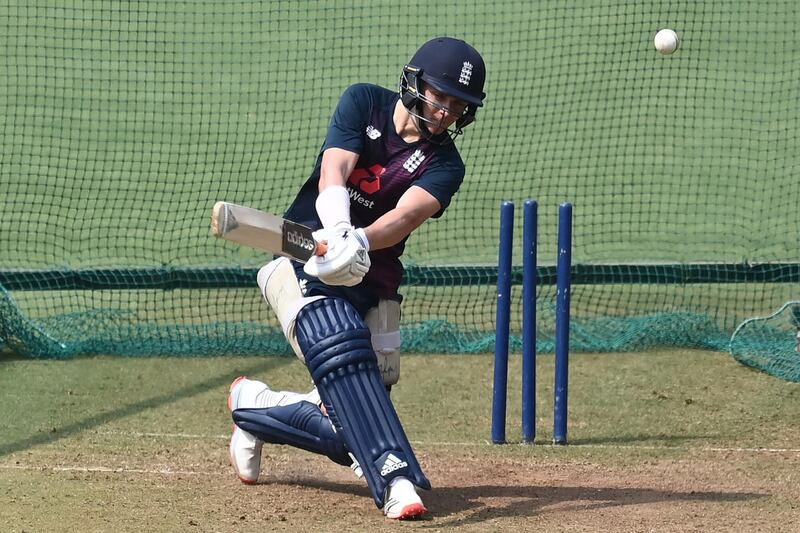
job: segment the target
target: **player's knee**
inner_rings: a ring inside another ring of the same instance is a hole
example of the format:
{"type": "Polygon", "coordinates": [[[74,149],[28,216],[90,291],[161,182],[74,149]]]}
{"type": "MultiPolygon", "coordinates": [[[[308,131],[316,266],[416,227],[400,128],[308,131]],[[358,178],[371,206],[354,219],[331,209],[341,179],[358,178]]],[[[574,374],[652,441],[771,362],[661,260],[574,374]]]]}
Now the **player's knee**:
{"type": "Polygon", "coordinates": [[[397,383],[400,377],[400,358],[401,336],[399,327],[400,317],[400,303],[394,300],[380,300],[378,306],[372,308],[366,313],[365,321],[371,332],[371,341],[377,357],[378,365],[384,384],[388,387],[397,383]]]}
{"type": "Polygon", "coordinates": [[[315,383],[330,373],[350,365],[376,365],[376,356],[372,348],[369,329],[354,307],[342,298],[324,298],[304,306],[297,315],[296,324],[296,331],[299,347],[305,355],[305,360],[315,383]]]}
{"type": "Polygon", "coordinates": [[[312,302],[321,298],[321,296],[309,297],[304,296],[291,262],[288,258],[282,257],[272,261],[260,269],[257,275],[257,282],[264,298],[276,314],[284,334],[297,357],[305,361],[303,354],[296,339],[295,326],[297,315],[302,308],[312,302]]]}

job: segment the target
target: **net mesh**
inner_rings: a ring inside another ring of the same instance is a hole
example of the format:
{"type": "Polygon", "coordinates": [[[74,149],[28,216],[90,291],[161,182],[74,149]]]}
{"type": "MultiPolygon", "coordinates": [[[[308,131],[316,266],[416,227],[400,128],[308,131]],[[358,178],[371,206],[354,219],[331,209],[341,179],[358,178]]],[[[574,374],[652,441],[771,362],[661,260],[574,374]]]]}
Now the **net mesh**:
{"type": "Polygon", "coordinates": [[[800,382],[800,301],[790,301],[768,316],[750,318],[741,323],[735,330],[730,342],[730,351],[737,360],[747,365],[794,382],[800,382]]]}
{"type": "MultiPolygon", "coordinates": [[[[5,209],[0,225],[0,282],[3,286],[0,332],[5,345],[23,354],[61,358],[78,353],[156,354],[289,353],[254,283],[254,270],[268,259],[264,254],[213,239],[208,229],[210,207],[220,199],[282,213],[310,171],[338,96],[348,84],[365,81],[395,88],[402,65],[427,38],[445,34],[466,39],[482,52],[488,65],[487,102],[458,144],[469,168],[465,183],[444,218],[425,225],[410,239],[405,262],[411,269],[404,292],[405,349],[450,352],[491,350],[494,342],[494,282],[500,201],[536,198],[540,204],[539,259],[544,268],[555,263],[557,204],[565,200],[575,203],[573,264],[607,266],[599,276],[588,276],[573,290],[573,350],[631,350],[660,344],[726,349],[731,332],[744,318],[763,315],[798,296],[800,249],[800,182],[797,178],[800,62],[796,51],[800,15],[796,1],[703,2],[677,1],[655,5],[632,1],[538,2],[499,0],[404,2],[400,25],[387,2],[369,2],[356,8],[344,1],[123,2],[11,0],[0,11],[0,121],[0,185],[5,209]],[[683,39],[676,54],[661,57],[652,45],[653,34],[660,28],[673,27],[683,39]],[[716,264],[702,281],[673,276],[676,265],[716,264]],[[754,275],[752,265],[775,265],[767,278],[754,275]]],[[[549,350],[554,288],[545,282],[538,292],[541,350],[549,350]]],[[[515,304],[512,342],[519,343],[519,313],[515,304]]]]}

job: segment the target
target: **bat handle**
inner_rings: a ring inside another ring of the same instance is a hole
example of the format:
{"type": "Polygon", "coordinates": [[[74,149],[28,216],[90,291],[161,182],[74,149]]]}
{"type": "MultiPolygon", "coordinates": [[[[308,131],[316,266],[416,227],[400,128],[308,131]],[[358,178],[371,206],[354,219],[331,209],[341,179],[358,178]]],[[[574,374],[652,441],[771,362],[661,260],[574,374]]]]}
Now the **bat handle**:
{"type": "Polygon", "coordinates": [[[321,242],[316,242],[316,246],[314,251],[314,255],[318,256],[322,256],[326,254],[328,249],[327,243],[321,242]]]}

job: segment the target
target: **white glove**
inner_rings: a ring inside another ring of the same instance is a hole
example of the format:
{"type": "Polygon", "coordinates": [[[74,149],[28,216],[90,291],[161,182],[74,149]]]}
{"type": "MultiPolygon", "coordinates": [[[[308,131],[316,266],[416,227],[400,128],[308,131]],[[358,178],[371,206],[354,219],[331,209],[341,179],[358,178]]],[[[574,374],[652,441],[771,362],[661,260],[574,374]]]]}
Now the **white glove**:
{"type": "Polygon", "coordinates": [[[314,238],[318,241],[326,241],[328,246],[326,254],[322,256],[312,256],[304,266],[304,270],[307,274],[317,277],[324,283],[328,285],[354,286],[361,282],[370,268],[371,262],[368,254],[369,244],[363,229],[355,229],[348,225],[340,225],[339,227],[323,229],[314,232],[314,238]]]}

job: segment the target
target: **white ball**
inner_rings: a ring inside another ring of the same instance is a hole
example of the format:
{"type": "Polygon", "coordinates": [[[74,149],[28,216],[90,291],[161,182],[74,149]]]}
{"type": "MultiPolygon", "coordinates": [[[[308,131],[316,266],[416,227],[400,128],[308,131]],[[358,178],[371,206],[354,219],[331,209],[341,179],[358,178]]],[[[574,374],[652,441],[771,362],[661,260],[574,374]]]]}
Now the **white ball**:
{"type": "Polygon", "coordinates": [[[662,29],[655,34],[654,42],[655,48],[662,54],[667,55],[673,53],[678,48],[679,42],[678,34],[671,29],[662,29]]]}

